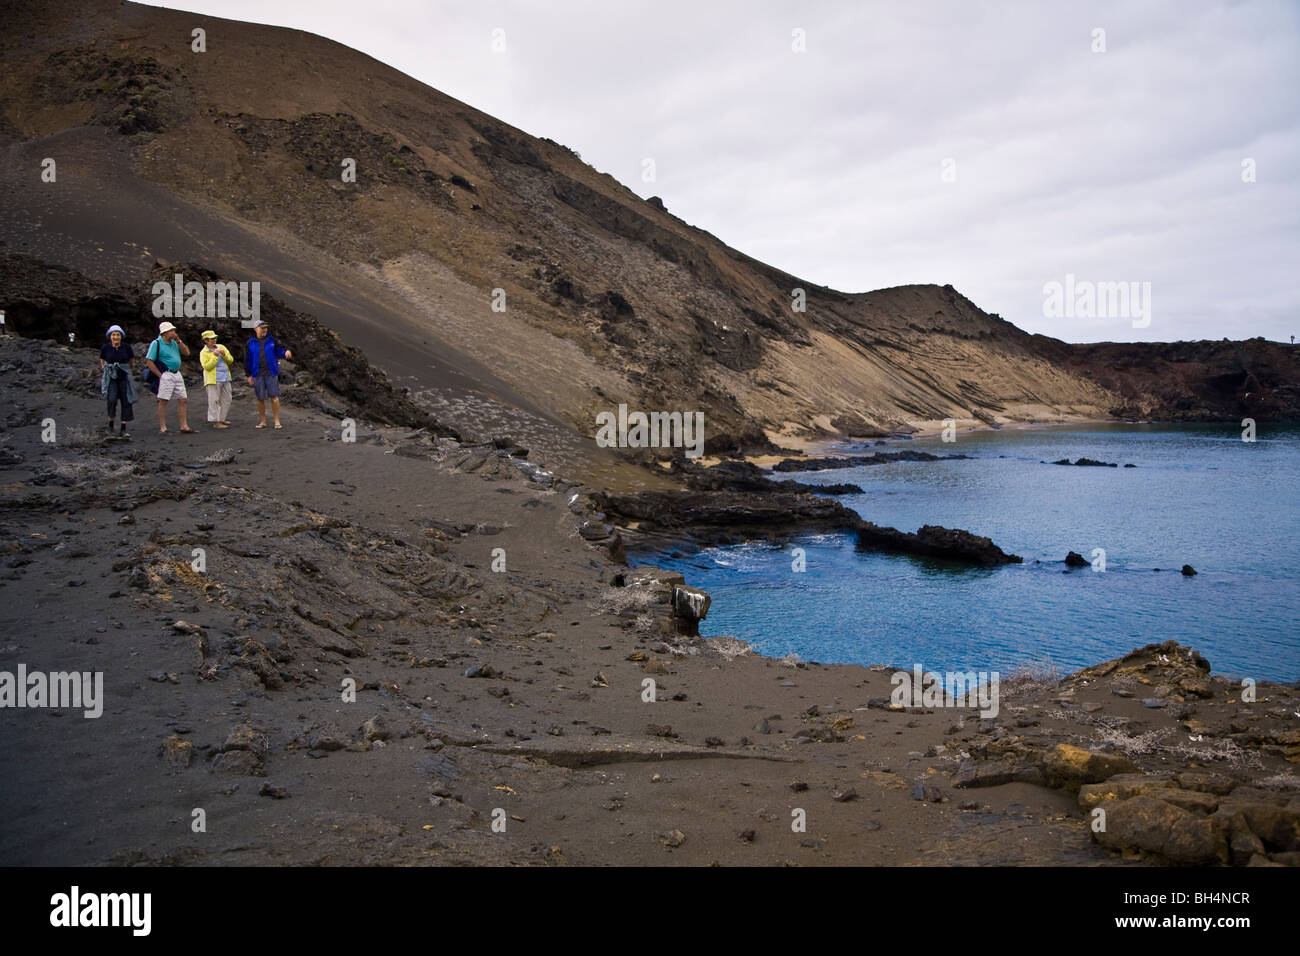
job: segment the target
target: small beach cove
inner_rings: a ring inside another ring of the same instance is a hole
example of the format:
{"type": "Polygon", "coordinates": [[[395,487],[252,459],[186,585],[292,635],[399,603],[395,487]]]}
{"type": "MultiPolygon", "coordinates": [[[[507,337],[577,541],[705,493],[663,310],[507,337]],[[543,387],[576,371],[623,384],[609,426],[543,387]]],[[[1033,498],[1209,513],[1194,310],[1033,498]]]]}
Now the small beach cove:
{"type": "Polygon", "coordinates": [[[814,484],[853,483],[865,492],[836,499],[868,520],[909,532],[927,524],[966,529],[1024,557],[1024,564],[989,569],[958,567],[947,562],[857,550],[852,533],[810,534],[777,543],[755,540],[697,551],[634,551],[630,559],[679,571],[714,599],[701,633],[741,637],[765,654],[830,662],[985,669],[1055,666],[1061,673],[1106,659],[1143,643],[1176,639],[1205,653],[1220,674],[1293,682],[1300,671],[1300,539],[1293,478],[1300,459],[1300,432],[1293,426],[1262,426],[1255,442],[1242,442],[1240,428],[1224,425],[1074,424],[1050,427],[959,432],[954,443],[938,437],[845,444],[824,452],[839,457],[908,450],[941,455],[968,455],[968,460],[905,462],[773,475],[814,484]],[[1051,464],[1080,457],[1117,464],[1116,468],[1051,464]],[[1089,566],[1068,570],[1062,561],[1070,550],[1083,555],[1089,566]],[[1105,550],[1105,572],[1093,571],[1094,549],[1105,550]],[[796,547],[803,549],[804,572],[797,571],[796,547]],[[1179,573],[1185,563],[1197,570],[1195,577],[1179,573]]]}

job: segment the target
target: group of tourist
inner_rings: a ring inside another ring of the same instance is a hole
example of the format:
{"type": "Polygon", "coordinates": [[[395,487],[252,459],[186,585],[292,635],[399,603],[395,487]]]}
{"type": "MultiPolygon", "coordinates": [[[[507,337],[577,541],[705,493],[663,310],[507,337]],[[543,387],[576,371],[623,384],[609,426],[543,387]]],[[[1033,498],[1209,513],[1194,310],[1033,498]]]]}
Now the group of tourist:
{"type": "MultiPolygon", "coordinates": [[[[166,415],[168,403],[176,402],[179,432],[194,433],[187,420],[187,390],[181,370],[183,361],[192,355],[173,323],[164,320],[159,326],[159,336],[148,345],[144,361],[157,386],[157,411],[160,433],[167,433],[166,415]]],[[[134,351],[125,341],[125,331],[114,324],[108,331],[100,353],[101,393],[107,403],[107,428],[110,438],[114,435],[115,423],[120,423],[119,437],[128,438],[127,423],[133,421],[136,392],[132,377],[136,361],[134,351]]],[[[254,388],[259,414],[258,428],[268,427],[266,404],[270,402],[273,428],[281,429],[278,375],[280,358],[292,359],[292,353],[275,342],[265,321],[259,321],[245,348],[243,363],[248,384],[254,388]]],[[[203,344],[199,356],[208,403],[207,419],[214,429],[229,428],[227,418],[231,407],[234,357],[220,341],[216,332],[208,330],[202,333],[203,344]]]]}

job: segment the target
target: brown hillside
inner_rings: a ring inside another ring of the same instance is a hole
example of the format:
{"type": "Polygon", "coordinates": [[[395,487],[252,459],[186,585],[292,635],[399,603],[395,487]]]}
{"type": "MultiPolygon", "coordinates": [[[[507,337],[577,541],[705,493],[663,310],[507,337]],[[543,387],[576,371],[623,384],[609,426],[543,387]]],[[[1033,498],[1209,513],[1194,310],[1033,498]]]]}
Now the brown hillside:
{"type": "Polygon", "coordinates": [[[199,262],[234,279],[257,279],[292,307],[315,315],[432,405],[440,418],[471,434],[495,413],[480,401],[461,407],[449,395],[470,393],[528,414],[533,422],[592,435],[595,412],[620,402],[653,409],[704,409],[715,448],[723,435],[807,438],[837,430],[867,435],[941,420],[1049,420],[1100,415],[1119,404],[1113,394],[1045,357],[1030,337],[947,287],[917,285],[853,295],[816,287],[741,254],[583,163],[572,151],[499,122],[347,47],[306,33],[103,0],[63,4],[6,4],[0,126],[13,158],[3,174],[7,247],[96,276],[143,282],[156,259],[199,262]],[[58,184],[39,182],[40,161],[48,156],[58,161],[58,184]],[[191,52],[190,30],[206,29],[207,53],[191,52]],[[341,181],[341,162],[356,159],[356,183],[341,181]],[[807,290],[806,312],[791,308],[795,288],[807,290]],[[495,288],[505,290],[506,312],[491,309],[495,288]]]}

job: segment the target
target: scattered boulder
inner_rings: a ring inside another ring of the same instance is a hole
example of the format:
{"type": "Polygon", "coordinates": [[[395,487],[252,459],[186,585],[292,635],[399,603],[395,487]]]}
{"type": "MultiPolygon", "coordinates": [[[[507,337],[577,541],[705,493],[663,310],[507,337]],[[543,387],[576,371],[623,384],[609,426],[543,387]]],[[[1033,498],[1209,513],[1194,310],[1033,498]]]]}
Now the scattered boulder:
{"type": "Polygon", "coordinates": [[[169,766],[180,769],[188,768],[191,764],[195,753],[195,749],[192,743],[183,739],[178,734],[171,734],[162,741],[160,751],[163,758],[169,766]]]}
{"type": "Polygon", "coordinates": [[[315,727],[306,735],[306,744],[310,750],[325,752],[331,752],[345,749],[348,745],[349,741],[345,739],[327,727],[315,727]]]}
{"type": "Polygon", "coordinates": [[[264,729],[245,724],[237,727],[229,734],[219,753],[213,759],[213,769],[217,772],[230,775],[253,776],[265,776],[265,763],[270,747],[269,737],[264,729]]]}
{"type": "Polygon", "coordinates": [[[989,761],[978,761],[974,759],[966,759],[952,776],[950,781],[953,788],[980,788],[998,786],[1013,782],[1016,778],[1018,767],[1011,760],[989,761]]]}
{"type": "Polygon", "coordinates": [[[1229,862],[1228,827],[1223,819],[1199,815],[1152,796],[1140,795],[1105,806],[1105,827],[1092,833],[1093,839],[1103,846],[1129,854],[1135,853],[1153,856],[1158,862],[1187,865],[1200,865],[1229,862]]]}
{"type": "Polygon", "coordinates": [[[618,564],[626,564],[626,551],[621,535],[613,525],[603,521],[594,519],[587,519],[579,527],[579,535],[585,540],[594,546],[599,547],[607,553],[611,560],[618,564]]]}
{"type": "Polygon", "coordinates": [[[678,829],[673,829],[659,834],[658,839],[661,844],[668,848],[676,848],[682,846],[686,839],[685,834],[678,829]]]}
{"type": "Polygon", "coordinates": [[[359,729],[364,740],[369,742],[390,740],[391,733],[387,728],[382,716],[376,715],[366,720],[359,729]]]}
{"type": "Polygon", "coordinates": [[[919,781],[914,785],[912,793],[912,799],[917,801],[931,803],[941,803],[944,799],[942,793],[938,788],[930,784],[919,781]]]}
{"type": "Polygon", "coordinates": [[[694,637],[699,634],[698,626],[700,621],[705,619],[711,602],[710,596],[700,589],[684,585],[676,585],[672,593],[672,604],[675,624],[678,633],[694,637]]]}
{"type": "Polygon", "coordinates": [[[1062,743],[1046,753],[1042,762],[1048,785],[1060,789],[1078,791],[1082,785],[1103,782],[1117,774],[1137,772],[1137,768],[1130,759],[1122,755],[1101,753],[1062,743]]]}
{"type": "Polygon", "coordinates": [[[817,721],[796,731],[792,738],[793,742],[800,743],[810,743],[814,742],[827,743],[834,743],[843,742],[844,736],[827,722],[817,721]]]}
{"type": "Polygon", "coordinates": [[[265,761],[262,755],[252,751],[241,750],[219,752],[213,759],[213,769],[220,773],[239,776],[265,776],[265,761]]]}
{"type": "Polygon", "coordinates": [[[276,666],[274,658],[266,646],[255,640],[248,638],[243,641],[237,664],[249,669],[266,689],[273,690],[281,688],[284,682],[281,672],[276,666]]]}

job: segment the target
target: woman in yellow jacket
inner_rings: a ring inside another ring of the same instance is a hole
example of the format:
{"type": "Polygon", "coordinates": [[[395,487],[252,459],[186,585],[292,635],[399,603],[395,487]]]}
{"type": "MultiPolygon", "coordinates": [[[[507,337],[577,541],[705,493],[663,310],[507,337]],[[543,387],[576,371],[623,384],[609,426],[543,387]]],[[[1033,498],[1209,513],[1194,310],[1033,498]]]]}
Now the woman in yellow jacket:
{"type": "Polygon", "coordinates": [[[204,344],[199,356],[204,373],[204,384],[208,399],[208,420],[215,429],[222,429],[229,427],[226,420],[232,400],[231,367],[233,356],[225,346],[218,343],[215,331],[209,330],[202,333],[204,344]]]}

